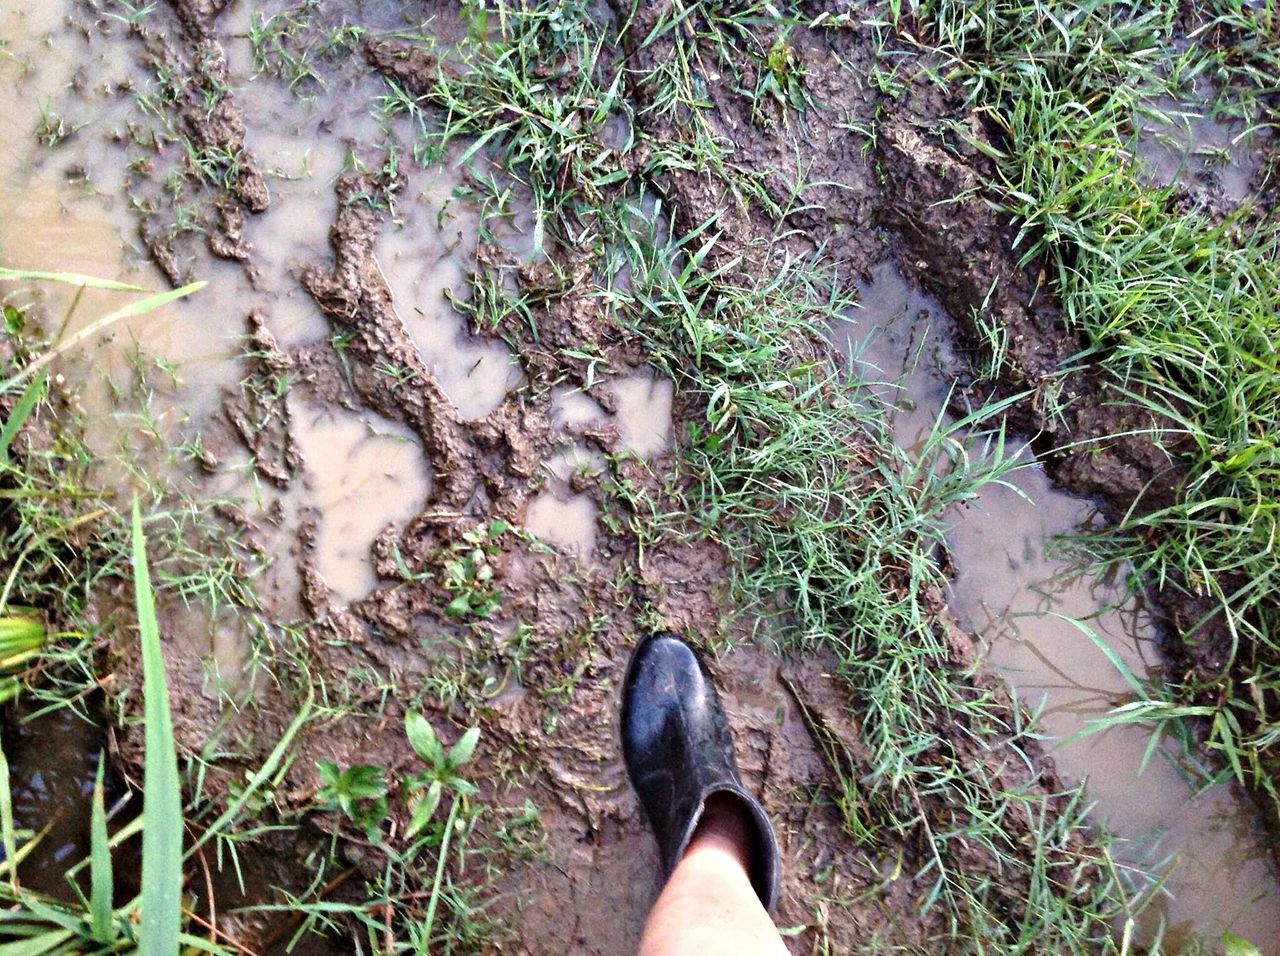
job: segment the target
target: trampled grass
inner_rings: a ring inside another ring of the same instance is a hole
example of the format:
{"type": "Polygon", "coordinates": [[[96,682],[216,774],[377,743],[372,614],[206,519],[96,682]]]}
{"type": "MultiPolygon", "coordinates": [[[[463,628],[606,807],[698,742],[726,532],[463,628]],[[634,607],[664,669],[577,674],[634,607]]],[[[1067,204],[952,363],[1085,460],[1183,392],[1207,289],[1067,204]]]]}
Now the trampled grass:
{"type": "Polygon", "coordinates": [[[1188,469],[1174,505],[1150,511],[1139,501],[1116,528],[1086,541],[1103,561],[1131,567],[1135,581],[1208,596],[1228,637],[1228,662],[1217,674],[1169,675],[1149,704],[1126,709],[1125,719],[1171,718],[1180,712],[1169,703],[1195,701],[1183,714],[1208,717],[1208,745],[1241,780],[1262,791],[1280,817],[1280,599],[1280,564],[1276,553],[1280,517],[1280,224],[1253,216],[1248,204],[1222,218],[1177,204],[1173,190],[1144,183],[1133,153],[1133,118],[1138,108],[1160,95],[1178,95],[1191,77],[1224,84],[1218,95],[1255,124],[1267,121],[1280,53],[1273,5],[1197,4],[1199,36],[1225,36],[1234,46],[1195,45],[1175,54],[1176,4],[997,2],[977,4],[925,2],[913,8],[975,104],[1003,132],[996,157],[1001,178],[994,189],[1019,226],[1019,245],[1028,260],[1043,257],[1069,321],[1081,331],[1114,382],[1118,399],[1147,405],[1173,424],[1154,438],[1188,469]]]}
{"type": "MultiPolygon", "coordinates": [[[[1010,469],[999,428],[979,416],[935,433],[921,458],[906,457],[892,441],[880,408],[836,380],[821,337],[823,323],[849,307],[846,279],[820,258],[792,259],[777,248],[752,248],[753,266],[712,257],[714,221],[669,239],[650,182],[667,170],[702,171],[738,195],[760,195],[753,171],[734,169],[701,122],[699,38],[731,60],[750,36],[742,20],[709,4],[681,5],[656,29],[680,37],[675,56],[644,78],[627,77],[606,30],[580,4],[510,6],[453,50],[467,69],[443,72],[421,96],[392,85],[383,110],[412,117],[421,159],[438,158],[453,140],[463,144],[463,160],[487,155],[531,197],[535,214],[534,255],[563,244],[592,253],[606,278],[625,264],[629,281],[593,287],[619,331],[637,337],[704,415],[681,441],[695,530],[729,546],[744,607],[794,648],[833,652],[859,715],[873,765],[842,782],[842,809],[851,834],[895,831],[920,848],[915,879],[946,940],[963,937],[998,952],[1083,952],[1111,946],[1111,920],[1127,916],[1126,892],[1103,840],[1085,839],[1079,792],[1055,813],[1043,796],[1002,789],[980,765],[965,761],[946,728],[1017,745],[1035,732],[951,664],[945,637],[927,610],[929,593],[943,582],[934,557],[942,511],[1010,469]],[[624,94],[629,78],[657,85],[653,108],[689,120],[687,141],[649,141],[643,169],[625,171],[600,136],[610,119],[636,122],[624,94]],[[976,846],[999,874],[972,872],[962,856],[976,846]],[[990,428],[980,454],[965,450],[981,428],[990,428]],[[1023,896],[1010,907],[1008,886],[1023,896]]],[[[1220,588],[1245,654],[1270,634],[1264,589],[1275,573],[1264,559],[1274,518],[1274,358],[1275,276],[1265,261],[1276,235],[1168,209],[1167,197],[1135,179],[1124,134],[1133,109],[1158,77],[1171,8],[1135,16],[1117,3],[1082,4],[923,4],[916,12],[938,25],[938,42],[953,55],[954,82],[967,83],[1008,135],[1000,158],[1005,201],[1025,226],[1025,247],[1048,256],[1072,320],[1094,337],[1128,395],[1172,411],[1198,447],[1197,475],[1184,504],[1164,515],[1131,515],[1109,559],[1141,558],[1144,574],[1220,588]],[[1262,585],[1227,586],[1232,574],[1263,575],[1262,585]],[[1159,540],[1140,554],[1124,542],[1159,540]]],[[[397,948],[418,951],[479,945],[482,916],[448,872],[474,818],[466,784],[418,726],[408,732],[425,764],[415,809],[448,796],[447,819],[413,829],[405,847],[386,847],[386,875],[364,903],[325,900],[327,881],[261,911],[294,918],[287,935],[352,923],[379,947],[394,909],[397,948]]],[[[36,454],[14,478],[12,544],[30,548],[22,594],[79,604],[100,576],[124,574],[130,553],[117,536],[97,566],[67,576],[59,531],[99,510],[70,510],[85,489],[53,479],[36,454]]],[[[313,713],[310,698],[270,755],[226,807],[205,806],[210,822],[185,852],[216,842],[247,816],[288,764],[296,735],[313,713]]],[[[331,768],[333,805],[366,828],[385,791],[372,767],[331,768]]],[[[479,274],[472,309],[483,323],[536,314],[536,305],[479,274]]],[[[89,905],[61,915],[94,940],[108,928],[101,901],[108,885],[97,836],[89,905]]],[[[1241,736],[1227,717],[1215,740],[1246,763],[1260,761],[1266,738],[1241,736]]],[[[2,383],[21,406],[41,370],[28,362],[2,383]]],[[[1224,715],[1256,713],[1246,689],[1234,684],[1224,715]]],[[[224,574],[208,591],[238,586],[224,574]]]]}
{"type": "MultiPolygon", "coordinates": [[[[788,258],[778,249],[751,248],[752,264],[708,255],[721,239],[711,221],[671,239],[643,176],[633,181],[611,174],[609,153],[590,132],[605,120],[598,105],[614,100],[620,65],[601,55],[603,29],[581,9],[575,29],[547,30],[548,11],[524,7],[509,11],[499,29],[459,53],[469,69],[401,106],[438,138],[480,133],[488,117],[508,117],[486,144],[506,174],[532,191],[548,239],[594,250],[604,277],[622,269],[626,282],[601,281],[594,290],[616,325],[647,344],[653,362],[705,411],[705,420],[682,443],[692,496],[684,513],[738,557],[737,585],[747,613],[772,620],[769,629],[795,649],[835,652],[875,761],[863,778],[844,780],[846,825],[855,834],[885,829],[920,840],[921,906],[940,917],[946,938],[985,939],[993,950],[1081,952],[1110,944],[1110,919],[1125,915],[1125,894],[1103,844],[1079,841],[1083,810],[1077,797],[1063,814],[1051,813],[1043,797],[1003,790],[984,767],[963,760],[945,728],[965,725],[973,735],[1022,740],[1031,728],[1005,725],[997,704],[951,665],[944,637],[927,611],[926,591],[943,583],[933,555],[944,509],[1010,469],[998,428],[985,451],[937,469],[939,459],[963,454],[974,419],[935,434],[921,461],[904,456],[892,442],[881,408],[839,384],[821,335],[822,326],[851,305],[846,281],[828,262],[788,258]],[[989,876],[974,872],[956,857],[961,845],[982,847],[1009,884],[1024,888],[1024,902],[1011,908],[989,876]],[[1006,819],[1031,819],[1032,855],[1014,844],[1006,819]],[[550,115],[591,118],[567,137],[539,119],[550,115]],[[572,74],[574,81],[556,86],[533,97],[532,78],[572,74]],[[1060,874],[1066,870],[1099,881],[1088,886],[1060,874]],[[519,106],[537,100],[537,115],[519,106]]],[[[695,137],[707,156],[690,157],[690,144],[649,140],[645,173],[696,168],[731,177],[731,193],[752,194],[753,182],[726,169],[716,143],[695,137]]],[[[655,98],[694,110],[687,127],[697,129],[697,96],[663,87],[655,98]]],[[[509,298],[491,303],[490,322],[523,311],[509,298]]],[[[683,73],[646,78],[680,85],[683,73]]],[[[698,57],[685,48],[674,61],[698,57]]]]}

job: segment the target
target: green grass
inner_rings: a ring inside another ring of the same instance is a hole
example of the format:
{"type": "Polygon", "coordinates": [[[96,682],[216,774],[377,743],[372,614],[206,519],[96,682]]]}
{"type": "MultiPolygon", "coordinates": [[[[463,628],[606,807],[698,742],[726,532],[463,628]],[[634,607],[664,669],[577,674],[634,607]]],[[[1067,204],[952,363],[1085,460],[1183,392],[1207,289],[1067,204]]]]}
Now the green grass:
{"type": "Polygon", "coordinates": [[[1172,190],[1146,185],[1132,156],[1132,120],[1138,108],[1163,93],[1179,94],[1192,78],[1230,83],[1218,97],[1260,121],[1276,85],[1276,10],[1223,3],[1197,5],[1206,20],[1199,37],[1220,36],[1234,47],[1193,46],[1181,55],[1173,54],[1174,4],[1146,4],[1141,10],[1108,0],[1073,3],[995,1],[976,4],[925,2],[914,8],[929,38],[951,60],[952,80],[969,91],[975,106],[1002,131],[994,153],[1000,178],[992,189],[1019,226],[1018,246],[1028,260],[1043,258],[1069,322],[1084,335],[1120,399],[1150,407],[1173,424],[1152,439],[1171,448],[1189,475],[1171,506],[1149,511],[1139,502],[1115,528],[1086,542],[1105,563],[1131,568],[1135,581],[1209,597],[1228,636],[1228,663],[1217,673],[1169,674],[1149,703],[1126,710],[1128,719],[1176,717],[1169,701],[1194,701],[1186,716],[1207,716],[1208,745],[1240,779],[1262,793],[1280,819],[1280,572],[1276,551],[1280,525],[1280,224],[1252,215],[1249,203],[1220,220],[1177,204],[1172,190]]]}
{"type": "MultiPolygon", "coordinates": [[[[139,510],[135,500],[132,527],[135,604],[144,668],[143,704],[146,716],[146,751],[143,812],[128,829],[141,829],[143,841],[143,888],[138,898],[115,907],[112,850],[125,834],[118,834],[115,845],[110,837],[104,800],[104,759],[99,761],[90,814],[90,894],[83,897],[72,871],[68,879],[79,903],[60,901],[21,887],[17,867],[10,867],[10,881],[0,888],[0,901],[7,907],[6,920],[0,931],[0,951],[13,954],[51,954],[90,951],[130,951],[167,956],[198,940],[183,934],[183,811],[163,660],[139,510]]],[[[39,836],[18,847],[12,817],[8,764],[0,775],[0,807],[4,807],[3,822],[6,860],[17,860],[39,840],[39,836]]]]}
{"type": "Polygon", "coordinates": [[[847,779],[843,809],[849,831],[873,842],[885,830],[923,842],[916,877],[926,888],[920,906],[942,912],[946,938],[980,936],[1000,952],[1039,944],[1052,951],[1085,951],[1110,939],[1109,918],[1123,914],[1125,896],[1102,844],[1078,850],[1069,843],[1083,819],[1078,799],[1060,816],[1050,811],[1043,797],[1003,790],[986,765],[971,758],[946,732],[957,725],[978,739],[1008,738],[1014,754],[1030,727],[1010,725],[996,697],[975,690],[951,659],[944,636],[928,610],[927,591],[945,584],[933,557],[943,531],[943,511],[1014,468],[998,431],[974,446],[976,418],[935,430],[917,460],[898,450],[880,409],[836,379],[820,344],[821,328],[848,308],[830,268],[774,253],[757,282],[748,282],[723,265],[723,277],[705,269],[692,245],[679,241],[672,248],[633,246],[630,292],[618,292],[618,307],[684,393],[705,402],[706,420],[687,438],[686,466],[695,483],[687,508],[703,532],[747,559],[737,565],[737,588],[747,614],[774,621],[767,629],[793,649],[835,651],[873,761],[859,779],[847,779]],[[959,846],[982,847],[1006,882],[1026,896],[1011,908],[985,877],[959,858],[959,846]],[[1027,860],[1002,820],[1025,813],[1034,821],[1030,834],[1038,853],[1027,860]],[[1052,876],[1058,867],[1086,867],[1092,860],[1104,882],[1086,892],[1083,882],[1052,876]],[[683,252],[687,267],[676,275],[666,266],[683,252]]]}
{"type": "MultiPolygon", "coordinates": [[[[110,493],[88,485],[90,456],[67,423],[53,420],[46,393],[45,368],[64,353],[122,319],[143,314],[197,290],[202,284],[139,298],[71,335],[45,342],[19,309],[5,307],[12,367],[0,387],[9,409],[0,430],[0,529],[10,559],[0,596],[0,701],[20,696],[36,700],[45,708],[70,706],[91,717],[86,701],[97,686],[99,636],[87,619],[94,593],[105,580],[124,578],[132,566],[143,666],[146,755],[142,815],[110,834],[104,801],[102,761],[90,808],[90,856],[68,872],[67,897],[53,899],[22,886],[20,862],[38,849],[43,833],[18,830],[14,817],[7,761],[0,776],[0,818],[8,879],[0,891],[7,913],[1,933],[4,952],[45,953],[131,949],[168,954],[194,941],[183,929],[183,809],[149,564],[136,502],[131,536],[126,534],[110,493]],[[142,831],[144,887],[139,897],[116,906],[111,851],[142,831]],[[42,428],[31,441],[22,438],[23,426],[39,418],[42,428]],[[88,897],[84,895],[77,873],[89,869],[88,897]]],[[[160,577],[170,593],[199,592],[210,578],[189,535],[192,526],[181,512],[157,507],[150,519],[166,552],[160,577]]],[[[59,282],[129,293],[145,292],[129,285],[70,274],[3,270],[0,278],[13,282],[59,282]]]]}
{"type": "MultiPolygon", "coordinates": [[[[620,70],[600,29],[579,8],[577,25],[564,26],[568,12],[522,7],[509,10],[498,31],[462,45],[467,71],[413,94],[397,88],[397,107],[438,142],[469,136],[462,163],[483,151],[526,189],[537,212],[537,245],[556,263],[562,243],[593,254],[596,281],[587,288],[618,330],[643,342],[655,363],[704,415],[682,442],[687,499],[673,512],[646,513],[670,533],[710,535],[735,555],[736,591],[746,613],[796,651],[833,651],[860,720],[873,763],[840,782],[846,827],[863,840],[887,831],[921,849],[909,864],[922,890],[916,904],[939,920],[941,939],[983,939],[991,950],[1083,952],[1110,945],[1110,919],[1126,915],[1126,893],[1103,842],[1080,841],[1083,808],[1076,793],[1061,814],[1052,812],[1044,796],[1004,787],[949,734],[957,727],[974,739],[1008,739],[1012,760],[1033,731],[953,665],[944,635],[929,611],[928,593],[944,583],[934,559],[944,510],[1011,469],[998,428],[975,443],[976,418],[936,431],[920,459],[908,458],[894,445],[881,407],[838,381],[822,336],[823,325],[851,306],[851,283],[828,262],[788,258],[779,248],[751,248],[752,263],[722,255],[713,221],[667,240],[662,205],[649,190],[648,179],[666,170],[695,169],[722,176],[729,195],[753,195],[753,177],[730,170],[718,143],[699,136],[701,107],[691,66],[701,54],[683,44],[650,81],[660,84],[653,97],[678,117],[690,140],[649,139],[640,175],[620,175],[617,157],[594,135],[619,109],[620,70]],[[961,859],[962,847],[979,848],[993,869],[983,874],[961,859]],[[1007,820],[1029,819],[1029,853],[1007,820]],[[615,285],[608,278],[624,265],[628,280],[615,285]]],[[[537,338],[536,305],[480,273],[474,278],[476,323],[537,338]]],[[[567,348],[560,355],[591,374],[595,357],[567,348]]],[[[690,15],[688,32],[717,29],[690,15]]],[[[725,36],[723,49],[736,50],[741,36],[725,36]]],[[[686,35],[678,21],[659,28],[686,35]]]]}
{"type": "Polygon", "coordinates": [[[162,650],[138,502],[135,497],[132,514],[132,551],[136,608],[140,638],[144,689],[145,759],[143,792],[145,821],[143,833],[141,949],[144,954],[159,956],[177,951],[182,920],[182,882],[183,805],[162,650]]]}

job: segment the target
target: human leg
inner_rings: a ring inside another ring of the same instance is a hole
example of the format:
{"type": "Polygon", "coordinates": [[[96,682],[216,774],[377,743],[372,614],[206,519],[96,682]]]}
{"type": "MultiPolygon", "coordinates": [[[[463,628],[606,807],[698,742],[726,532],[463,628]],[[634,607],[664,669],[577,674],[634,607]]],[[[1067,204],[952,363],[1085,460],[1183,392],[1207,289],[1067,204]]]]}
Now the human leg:
{"type": "Polygon", "coordinates": [[[653,828],[668,881],[647,923],[641,947],[642,956],[713,956],[720,953],[771,956],[787,952],[768,914],[777,897],[779,854],[772,826],[759,802],[743,787],[737,771],[731,735],[710,676],[692,648],[674,634],[656,634],[639,643],[624,680],[621,730],[628,775],[653,828]]]}
{"type": "Polygon", "coordinates": [[[748,876],[750,845],[749,825],[740,808],[730,801],[712,797],[682,859],[677,865],[649,915],[639,948],[639,956],[785,956],[786,949],[748,876]]]}

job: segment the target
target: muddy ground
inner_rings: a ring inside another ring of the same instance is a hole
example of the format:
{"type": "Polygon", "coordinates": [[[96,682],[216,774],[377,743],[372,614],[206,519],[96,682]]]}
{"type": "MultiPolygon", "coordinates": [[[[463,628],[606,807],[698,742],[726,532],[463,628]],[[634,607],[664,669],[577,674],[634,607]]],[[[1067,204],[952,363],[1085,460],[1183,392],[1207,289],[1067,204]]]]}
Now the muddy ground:
{"type": "MultiPolygon", "coordinates": [[[[778,923],[799,929],[788,941],[794,953],[840,952],[865,941],[934,951],[948,931],[940,911],[919,912],[930,882],[891,875],[921,871],[922,841],[912,832],[859,841],[842,827],[837,781],[870,771],[851,699],[832,659],[776,656],[735,611],[727,554],[700,537],[650,533],[645,515],[681,509],[678,444],[706,412],[677,390],[669,411],[652,386],[642,402],[653,440],[639,452],[615,382],[649,375],[643,350],[588,293],[589,264],[565,245],[532,262],[495,242],[466,249],[477,270],[498,265],[535,302],[537,337],[520,314],[472,332],[512,348],[519,376],[493,408],[466,415],[441,383],[440,357],[421,354],[379,261],[378,244],[417,203],[403,171],[386,170],[374,142],[346,142],[359,163],[334,179],[326,252],[264,261],[248,235],[273,202],[272,155],[258,155],[226,54],[237,39],[218,0],[171,0],[129,26],[87,2],[75,20],[91,43],[127,44],[148,68],[167,77],[162,136],[130,173],[141,238],[152,260],[175,285],[225,259],[253,287],[303,289],[329,324],[325,334],[303,345],[278,342],[269,305],[211,317],[250,336],[244,379],[259,386],[229,391],[202,436],[206,472],[248,450],[260,480],[287,493],[308,466],[300,409],[353,409],[385,418],[422,458],[417,512],[382,529],[364,559],[374,574],[351,585],[325,577],[325,515],[227,509],[222,516],[247,549],[297,567],[285,594],[261,609],[278,653],[321,678],[324,717],[305,728],[268,812],[300,827],[251,858],[250,899],[266,885],[303,890],[315,875],[314,850],[343,820],[308,809],[319,785],[315,761],[385,765],[395,777],[417,765],[399,726],[410,706],[423,707],[448,741],[478,722],[483,741],[474,771],[485,805],[465,879],[486,902],[488,951],[626,953],[658,889],[656,854],[624,774],[615,740],[618,683],[636,638],[658,625],[698,636],[710,649],[735,648],[712,663],[730,714],[744,776],[778,824],[786,874],[778,923]],[[439,569],[475,546],[463,536],[498,520],[508,525],[484,545],[497,607],[489,617],[461,621],[444,610],[456,596],[439,569]],[[209,174],[196,171],[177,139],[185,138],[200,156],[235,156],[209,174]],[[590,399],[584,416],[563,413],[568,392],[590,399]],[[176,169],[189,183],[181,204],[165,186],[176,169]],[[549,469],[569,449],[587,467],[549,469]],[[532,799],[538,823],[512,826],[532,799]],[[179,211],[194,205],[199,228],[187,228],[179,211]],[[395,195],[395,211],[366,197],[395,195]],[[287,378],[288,401],[269,386],[287,378]],[[586,519],[562,508],[589,503],[586,519]]],[[[758,240],[777,239],[800,253],[821,249],[852,278],[887,259],[947,306],[976,365],[981,360],[978,332],[968,325],[983,303],[1009,331],[1010,355],[999,382],[974,382],[964,402],[1029,388],[1013,419],[1040,447],[1147,427],[1137,411],[1113,404],[1096,375],[1059,375],[1062,360],[1080,351],[1034,265],[1019,266],[1009,227],[982,195],[993,174],[981,154],[944,130],[993,137],[961,101],[920,78],[892,97],[865,83],[877,54],[873,33],[855,27],[795,30],[788,36],[814,104],[802,119],[766,98],[763,119],[730,82],[717,82],[716,52],[705,49],[707,120],[776,206],[719,191],[699,170],[661,172],[651,180],[676,230],[690,230],[717,214],[722,232],[709,260],[750,273],[758,240]],[[793,202],[799,170],[818,185],[793,202]],[[1045,390],[1053,388],[1066,413],[1049,416],[1045,390]]],[[[214,796],[264,760],[309,692],[286,666],[252,680],[237,711],[210,687],[197,648],[168,660],[180,746],[201,753],[212,736],[236,752],[213,767],[205,789],[214,796]]],[[[386,76],[411,93],[427,93],[441,64],[390,30],[418,13],[377,4],[320,2],[315,23],[370,22],[378,27],[320,66],[332,91],[386,76]]],[[[1094,450],[1044,456],[1053,477],[1067,489],[1103,498],[1115,516],[1131,506],[1158,508],[1181,478],[1168,453],[1133,437],[1094,450]]],[[[1003,740],[976,742],[959,728],[939,728],[951,749],[931,756],[979,767],[1011,789],[1060,792],[1052,764],[1034,749],[1030,767],[1003,740]]],[[[635,128],[613,159],[620,174],[645,177],[645,140],[680,141],[680,123],[642,115],[656,92],[640,84],[626,91],[635,128]]],[[[661,3],[606,12],[625,24],[618,50],[638,72],[675,54],[669,38],[643,43],[668,9],[661,3]]],[[[939,666],[970,673],[974,642],[953,624],[940,593],[924,596],[952,652],[939,666]]],[[[260,916],[227,919],[226,929],[249,947],[280,941],[289,921],[260,916]]],[[[342,866],[373,880],[383,864],[378,850],[355,835],[344,845],[342,866]]],[[[129,730],[112,740],[126,775],[136,774],[142,735],[129,730]]],[[[1174,634],[1203,611],[1181,598],[1164,606],[1174,634]]],[[[1000,861],[973,845],[964,865],[1000,880],[1000,861]]],[[[922,820],[948,822],[955,812],[940,795],[922,799],[922,820]]],[[[360,899],[360,883],[338,867],[329,898],[360,899]]],[[[456,9],[431,10],[443,40],[458,30],[456,9]]],[[[136,662],[122,645],[111,668],[127,687],[136,662]]],[[[995,678],[981,670],[966,680],[1008,702],[995,678]]],[[[1002,888],[1007,908],[1022,907],[1028,889],[1011,881],[1002,888]]],[[[1212,638],[1187,658],[1188,666],[1214,666],[1212,638]]],[[[393,800],[393,826],[403,828],[407,808],[393,800]]],[[[757,82],[746,62],[738,85],[757,82]]]]}

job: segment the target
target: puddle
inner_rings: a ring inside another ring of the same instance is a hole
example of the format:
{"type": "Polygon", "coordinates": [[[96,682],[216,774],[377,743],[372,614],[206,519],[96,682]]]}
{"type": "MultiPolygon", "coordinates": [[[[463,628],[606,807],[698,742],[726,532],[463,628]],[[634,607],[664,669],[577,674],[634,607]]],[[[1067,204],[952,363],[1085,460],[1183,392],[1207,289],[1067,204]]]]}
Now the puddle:
{"type": "MultiPolygon", "coordinates": [[[[426,366],[463,419],[476,420],[492,413],[524,377],[507,344],[471,333],[466,318],[452,306],[451,297],[464,300],[471,295],[467,279],[474,265],[481,224],[480,212],[453,196],[462,185],[462,173],[452,165],[436,165],[424,170],[415,168],[402,170],[404,186],[392,220],[379,236],[374,252],[398,315],[426,366]]],[[[516,203],[511,215],[493,217],[484,222],[484,231],[495,243],[522,261],[530,259],[531,243],[524,225],[528,212],[516,203]]]]}
{"type": "MultiPolygon", "coordinates": [[[[102,729],[65,709],[35,717],[15,706],[5,707],[0,732],[3,748],[12,768],[11,793],[15,827],[38,832],[47,829],[41,840],[41,850],[28,857],[21,870],[23,886],[66,900],[75,899],[66,875],[69,868],[85,859],[89,850],[89,811],[100,752],[108,745],[102,729]]],[[[123,793],[111,782],[105,788],[108,813],[114,812],[123,793]]],[[[138,872],[119,865],[116,879],[132,883],[131,874],[138,872]]]]}
{"type": "Polygon", "coordinates": [[[422,510],[430,485],[429,467],[418,439],[405,427],[377,416],[291,402],[295,439],[305,462],[303,472],[308,505],[316,511],[319,523],[315,544],[315,567],[341,602],[352,602],[368,594],[377,584],[369,551],[376,536],[389,525],[401,526],[422,510]]]}
{"type": "MultiPolygon", "coordinates": [[[[613,425],[617,430],[617,450],[647,459],[669,450],[672,438],[673,382],[642,372],[606,381],[601,387],[611,398],[615,409],[611,414],[583,391],[561,387],[553,388],[550,418],[554,429],[567,437],[593,426],[613,425]]],[[[573,443],[565,450],[543,463],[548,477],[547,489],[530,501],[525,518],[525,528],[541,539],[584,560],[593,555],[598,531],[598,508],[590,495],[576,492],[573,478],[578,474],[599,474],[608,466],[603,454],[573,443]]]]}
{"type": "Polygon", "coordinates": [[[673,383],[669,380],[656,378],[645,373],[641,373],[614,380],[604,386],[614,399],[616,411],[614,417],[621,448],[643,458],[651,458],[670,448],[672,432],[673,383]]]}
{"type": "Polygon", "coordinates": [[[509,349],[501,342],[470,335],[464,317],[453,308],[447,293],[466,297],[470,257],[478,223],[474,214],[460,212],[456,203],[441,213],[459,181],[456,172],[437,167],[424,173],[410,173],[406,193],[414,199],[399,204],[395,223],[385,228],[376,245],[376,256],[392,294],[395,308],[423,360],[463,419],[480,419],[497,408],[522,377],[509,349]]]}
{"type": "MultiPolygon", "coordinates": [[[[1097,582],[1051,548],[1051,538],[1087,528],[1096,518],[1091,503],[1056,490],[1038,465],[1030,464],[1009,476],[1017,490],[993,484],[985,487],[977,501],[952,512],[947,543],[957,569],[948,602],[963,624],[978,635],[988,658],[1028,707],[1044,706],[1040,723],[1059,772],[1070,782],[1085,781],[1094,816],[1117,836],[1120,859],[1154,868],[1168,858],[1166,893],[1144,915],[1143,932],[1151,933],[1162,916],[1166,924],[1166,952],[1176,952],[1196,935],[1212,943],[1226,928],[1257,943],[1265,954],[1280,953],[1280,884],[1256,815],[1248,799],[1233,786],[1220,785],[1196,794],[1174,742],[1159,748],[1141,775],[1138,771],[1150,734],[1142,727],[1118,727],[1068,743],[1061,742],[1129,696],[1129,686],[1088,636],[1064,617],[1083,620],[1140,676],[1159,663],[1154,625],[1136,598],[1125,598],[1121,582],[1097,582]]],[[[956,363],[947,343],[951,321],[937,302],[909,287],[891,262],[874,269],[871,283],[861,288],[861,309],[831,331],[832,343],[852,356],[869,392],[895,406],[890,418],[901,447],[917,450],[945,404],[956,363]]]]}
{"type": "Polygon", "coordinates": [[[583,493],[562,498],[552,491],[545,491],[531,500],[527,508],[525,526],[532,534],[564,551],[577,554],[581,559],[589,559],[594,552],[598,530],[597,507],[590,495],[583,493]]]}
{"type": "Polygon", "coordinates": [[[550,415],[552,426],[562,431],[566,429],[580,429],[587,426],[603,424],[607,421],[608,413],[588,395],[580,390],[561,387],[553,389],[550,415]]]}
{"type": "Polygon", "coordinates": [[[889,416],[897,445],[910,452],[917,452],[935,424],[940,409],[945,407],[952,377],[946,370],[957,368],[959,363],[950,346],[950,319],[937,301],[909,284],[891,261],[877,265],[871,271],[871,282],[858,284],[859,307],[847,321],[832,328],[830,338],[836,349],[856,363],[868,393],[891,408],[889,416]]]}
{"type": "Polygon", "coordinates": [[[603,455],[576,443],[544,462],[543,468],[547,476],[547,488],[532,499],[527,507],[524,525],[527,530],[543,541],[586,562],[594,555],[598,534],[598,508],[591,495],[575,491],[574,476],[582,474],[600,474],[608,467],[603,455]]]}
{"type": "Polygon", "coordinates": [[[1219,119],[1211,115],[1211,97],[1185,103],[1165,95],[1156,99],[1134,118],[1134,152],[1143,178],[1151,185],[1161,187],[1180,184],[1194,191],[1215,188],[1232,203],[1239,204],[1251,195],[1250,186],[1262,163],[1260,143],[1270,135],[1270,130],[1262,127],[1251,129],[1240,119],[1219,119]]]}
{"type": "MultiPolygon", "coordinates": [[[[136,219],[122,196],[129,156],[107,142],[135,114],[136,106],[127,86],[140,87],[148,78],[119,45],[91,44],[63,25],[63,4],[39,4],[0,13],[0,36],[6,43],[0,60],[0,85],[9,90],[11,104],[23,104],[0,115],[0,134],[7,146],[0,153],[0,202],[7,212],[0,224],[0,262],[6,267],[84,273],[160,290],[168,286],[129,238],[137,234],[136,219]],[[51,149],[36,139],[42,117],[65,112],[66,139],[51,149]],[[90,71],[96,78],[69,107],[65,94],[69,81],[79,71],[90,71]]],[[[182,369],[173,385],[178,393],[168,409],[156,409],[147,425],[162,443],[180,444],[181,426],[214,407],[217,385],[234,380],[226,361],[239,350],[239,322],[209,318],[236,314],[204,294],[144,316],[123,320],[53,363],[52,371],[79,385],[84,409],[111,408],[115,389],[125,389],[135,376],[140,345],[148,356],[159,354],[182,369]]],[[[45,331],[54,332],[65,321],[64,338],[131,300],[120,293],[49,283],[5,283],[1,291],[9,301],[43,317],[45,331]]],[[[85,415],[85,443],[104,457],[118,450],[137,419],[107,415],[85,415]]],[[[129,484],[127,472],[118,470],[107,477],[129,484]]]]}
{"type": "MultiPolygon", "coordinates": [[[[1068,562],[1045,553],[1047,540],[1090,527],[1096,513],[1090,503],[1056,491],[1039,465],[1017,471],[1012,479],[1026,498],[1011,489],[991,484],[953,519],[947,543],[958,570],[948,602],[962,622],[981,636],[988,658],[1031,708],[1043,703],[1040,728],[1062,742],[1132,695],[1123,678],[1090,639],[1065,617],[1083,621],[1140,676],[1160,663],[1155,626],[1139,601],[1125,597],[1122,582],[1098,582],[1068,562]]],[[[1173,741],[1166,741],[1138,773],[1151,735],[1147,727],[1118,727],[1050,747],[1057,769],[1070,782],[1085,781],[1096,818],[1127,843],[1116,848],[1119,858],[1155,868],[1169,855],[1174,857],[1164,896],[1142,917],[1149,933],[1164,916],[1168,951],[1177,952],[1195,932],[1212,941],[1228,929],[1261,945],[1280,940],[1280,893],[1265,836],[1246,797],[1227,784],[1196,794],[1193,789],[1195,774],[1173,741]]]]}

